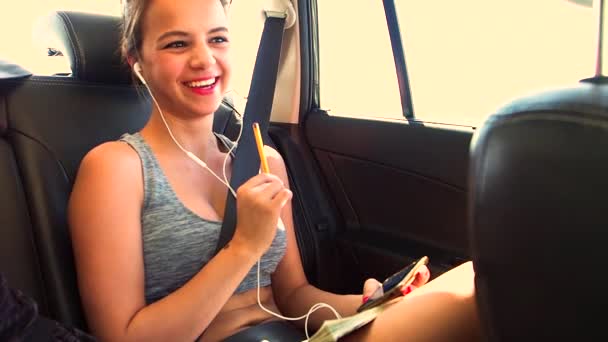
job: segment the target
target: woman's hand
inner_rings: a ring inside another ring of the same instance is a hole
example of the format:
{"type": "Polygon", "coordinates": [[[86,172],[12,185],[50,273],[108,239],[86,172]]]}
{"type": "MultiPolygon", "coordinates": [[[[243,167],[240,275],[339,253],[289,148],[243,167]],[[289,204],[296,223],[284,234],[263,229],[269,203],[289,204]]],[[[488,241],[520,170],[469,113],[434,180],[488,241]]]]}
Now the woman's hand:
{"type": "Polygon", "coordinates": [[[283,182],[275,175],[262,173],[255,176],[250,179],[237,189],[237,225],[233,239],[236,242],[241,246],[245,246],[250,251],[258,255],[263,254],[269,247],[275,236],[281,211],[284,206],[292,197],[292,192],[284,186],[283,182]]]}
{"type": "MultiPolygon", "coordinates": [[[[415,289],[425,284],[429,281],[430,277],[430,272],[428,268],[423,265],[417,273],[415,278],[413,282],[409,285],[401,289],[402,294],[406,295],[411,292],[415,289]]],[[[382,283],[375,279],[371,278],[365,281],[363,291],[362,303],[365,303],[370,297],[382,284],[382,283]]]]}

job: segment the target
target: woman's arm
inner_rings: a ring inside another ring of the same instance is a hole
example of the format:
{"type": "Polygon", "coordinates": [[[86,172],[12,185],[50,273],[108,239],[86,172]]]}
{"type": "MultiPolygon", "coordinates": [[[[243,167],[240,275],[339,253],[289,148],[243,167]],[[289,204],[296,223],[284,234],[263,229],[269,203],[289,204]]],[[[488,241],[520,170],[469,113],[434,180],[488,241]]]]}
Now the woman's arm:
{"type": "MultiPolygon", "coordinates": [[[[362,302],[361,294],[353,295],[338,295],[321,290],[309,284],[303,270],[293,224],[293,219],[291,203],[287,203],[283,208],[281,215],[287,238],[287,249],[284,257],[272,277],[273,290],[276,302],[283,315],[291,317],[303,316],[312,306],[318,303],[325,303],[337,310],[340,315],[345,316],[354,314],[362,302]]],[[[283,159],[276,150],[266,146],[265,150],[268,160],[270,171],[281,179],[287,188],[289,186],[288,177],[283,159]]],[[[309,331],[316,330],[325,320],[337,318],[327,307],[316,311],[309,318],[309,331]]],[[[296,322],[299,326],[304,327],[304,320],[296,322]]]]}
{"type": "Polygon", "coordinates": [[[140,161],[136,153],[125,143],[113,142],[101,145],[87,154],[80,167],[69,204],[69,220],[76,263],[80,292],[89,325],[97,337],[102,341],[193,341],[202,333],[228,300],[236,288],[259,257],[255,244],[243,242],[242,234],[235,234],[235,238],[210,261],[204,268],[182,287],[161,300],[146,306],[144,294],[144,271],[140,217],[143,198],[143,184],[140,161]]]}
{"type": "MultiPolygon", "coordinates": [[[[281,218],[286,230],[287,240],[287,251],[273,276],[273,289],[276,301],[283,314],[292,317],[298,317],[306,314],[311,307],[318,303],[324,303],[330,305],[343,317],[355,314],[357,309],[362,303],[363,295],[367,296],[371,295],[380,283],[373,279],[368,279],[365,283],[363,294],[340,295],[321,290],[309,284],[304,273],[302,266],[294,229],[291,202],[283,207],[281,218]]],[[[268,157],[268,162],[272,173],[276,175],[288,186],[288,179],[285,165],[279,153],[267,146],[265,151],[268,157]]],[[[315,311],[309,318],[309,332],[318,329],[325,320],[336,318],[335,314],[326,307],[315,311]]],[[[430,273],[424,265],[412,284],[410,291],[424,284],[430,279],[430,273]]],[[[305,321],[301,320],[296,323],[303,327],[305,321]]]]}

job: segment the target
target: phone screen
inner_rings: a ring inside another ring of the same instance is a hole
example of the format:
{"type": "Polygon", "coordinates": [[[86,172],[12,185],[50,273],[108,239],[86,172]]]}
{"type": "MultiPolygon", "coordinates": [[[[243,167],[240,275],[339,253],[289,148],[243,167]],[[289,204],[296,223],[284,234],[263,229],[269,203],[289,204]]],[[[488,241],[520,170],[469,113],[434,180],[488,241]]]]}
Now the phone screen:
{"type": "Polygon", "coordinates": [[[381,304],[395,297],[400,292],[401,288],[410,284],[414,280],[419,268],[428,263],[428,257],[424,256],[408,265],[402,269],[385,279],[386,280],[382,283],[383,295],[378,298],[369,300],[358,308],[356,312],[359,312],[381,304]]]}

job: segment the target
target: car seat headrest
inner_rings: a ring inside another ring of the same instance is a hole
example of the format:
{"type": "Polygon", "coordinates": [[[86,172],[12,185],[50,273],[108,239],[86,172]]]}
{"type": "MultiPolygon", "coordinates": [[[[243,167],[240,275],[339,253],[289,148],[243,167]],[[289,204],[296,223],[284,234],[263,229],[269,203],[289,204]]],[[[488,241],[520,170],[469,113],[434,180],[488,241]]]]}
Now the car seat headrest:
{"type": "Polygon", "coordinates": [[[474,135],[471,146],[469,217],[472,254],[475,271],[476,294],[482,323],[488,341],[523,341],[586,340],[583,336],[594,336],[605,331],[602,315],[595,314],[608,302],[601,279],[605,264],[608,239],[608,202],[604,196],[608,193],[608,151],[608,86],[584,83],[575,87],[550,91],[515,100],[490,117],[474,135]]]}
{"type": "Polygon", "coordinates": [[[73,77],[80,80],[90,82],[118,84],[128,84],[132,82],[130,68],[122,60],[120,53],[120,28],[121,22],[120,17],[69,11],[58,11],[45,18],[41,27],[46,34],[50,34],[49,41],[58,46],[52,46],[60,51],[68,58],[73,77]]]}
{"type": "MultiPolygon", "coordinates": [[[[4,80],[13,80],[26,78],[32,75],[32,73],[15,64],[0,59],[0,84],[2,84],[4,80]]],[[[4,109],[4,88],[0,95],[0,136],[3,136],[5,134],[7,126],[7,121],[6,112],[4,109]]]]}
{"type": "Polygon", "coordinates": [[[0,80],[13,79],[18,79],[28,77],[32,75],[32,73],[26,70],[20,66],[0,59],[0,80]]]}

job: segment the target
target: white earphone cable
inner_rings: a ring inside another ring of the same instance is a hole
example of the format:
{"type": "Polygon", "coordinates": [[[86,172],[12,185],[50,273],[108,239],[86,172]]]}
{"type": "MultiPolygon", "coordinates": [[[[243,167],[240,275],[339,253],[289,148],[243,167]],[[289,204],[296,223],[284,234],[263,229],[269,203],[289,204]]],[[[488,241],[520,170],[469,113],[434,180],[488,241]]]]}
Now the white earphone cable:
{"type": "MultiPolygon", "coordinates": [[[[186,150],[178,141],[173,134],[173,133],[165,118],[161,108],[154,96],[151,90],[146,82],[142,82],[148,91],[159,112],[161,118],[171,138],[178,147],[191,159],[199,165],[207,170],[230,190],[232,194],[236,197],[236,192],[230,186],[226,176],[225,168],[226,162],[236,144],[236,143],[232,146],[224,159],[223,164],[224,174],[224,179],[222,179],[212,170],[207,166],[207,164],[190,151],[186,150]]],[[[240,138],[242,130],[242,124],[237,141],[237,144],[240,138]]],[[[144,77],[136,71],[136,74],[140,79],[144,77]]]]}
{"type": "MultiPolygon", "coordinates": [[[[199,165],[207,170],[228,188],[232,194],[236,199],[236,192],[231,187],[227,178],[226,171],[226,166],[228,158],[240,140],[243,130],[243,125],[241,125],[237,139],[226,155],[223,162],[222,169],[224,178],[223,180],[201,160],[191,152],[185,149],[177,140],[173,134],[166,120],[160,107],[151,90],[136,67],[134,67],[135,72],[142,82],[148,91],[159,112],[162,120],[170,136],[176,145],[191,159],[199,165]]],[[[262,305],[260,298],[260,259],[257,260],[257,303],[262,310],[278,318],[286,320],[295,321],[305,319],[305,333],[308,340],[310,337],[308,331],[308,320],[310,315],[317,310],[325,307],[329,309],[335,314],[338,319],[341,318],[340,314],[332,307],[328,304],[324,303],[318,303],[312,306],[306,314],[299,317],[286,317],[273,312],[262,305]]]]}

